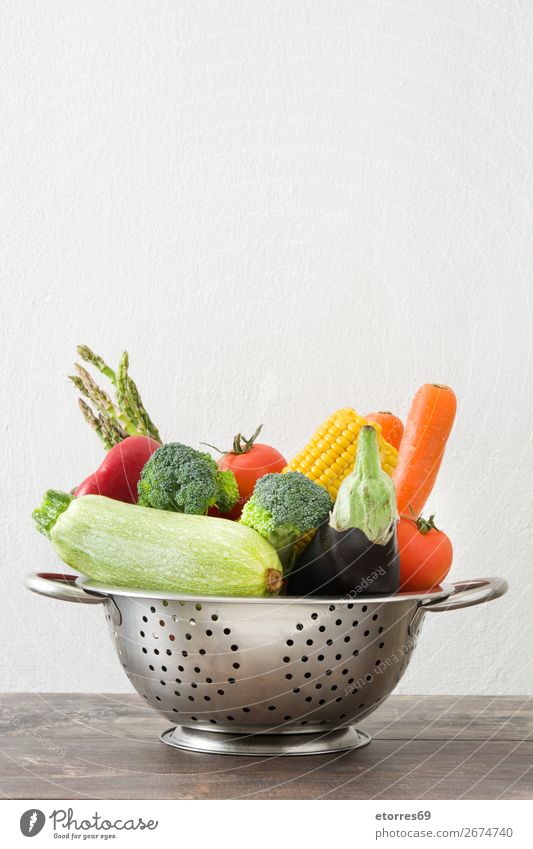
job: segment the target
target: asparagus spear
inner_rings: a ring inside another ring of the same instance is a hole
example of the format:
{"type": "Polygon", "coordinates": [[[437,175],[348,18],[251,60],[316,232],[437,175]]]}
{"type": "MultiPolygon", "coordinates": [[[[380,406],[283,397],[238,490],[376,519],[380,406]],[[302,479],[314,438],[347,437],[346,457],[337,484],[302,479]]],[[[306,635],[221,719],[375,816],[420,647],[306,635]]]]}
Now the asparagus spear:
{"type": "Polygon", "coordinates": [[[75,364],[77,374],[68,376],[78,390],[93,406],[98,414],[80,397],[79,404],[85,419],[99,436],[107,449],[128,436],[140,434],[148,435],[161,442],[158,430],[147,413],[136,385],[128,373],[129,359],[127,351],[123,353],[116,372],[109,367],[100,356],[96,355],[88,346],[81,345],[76,349],[84,361],[93,365],[112,382],[115,388],[116,406],[108,394],[98,386],[87,370],[79,364],[75,364]]]}

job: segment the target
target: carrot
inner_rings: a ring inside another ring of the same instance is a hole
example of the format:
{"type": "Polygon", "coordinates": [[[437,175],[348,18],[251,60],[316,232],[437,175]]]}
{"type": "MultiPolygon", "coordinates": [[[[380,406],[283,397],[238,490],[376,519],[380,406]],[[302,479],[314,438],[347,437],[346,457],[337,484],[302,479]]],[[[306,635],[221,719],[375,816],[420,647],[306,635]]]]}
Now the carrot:
{"type": "Polygon", "coordinates": [[[364,417],[367,421],[380,424],[381,429],[381,433],[386,442],[390,444],[398,450],[402,439],[404,428],[401,420],[391,412],[378,411],[380,412],[368,413],[364,417]]]}
{"type": "Polygon", "coordinates": [[[451,431],[456,411],[456,398],[454,393],[449,387],[436,384],[424,384],[415,395],[408,416],[396,466],[393,475],[396,487],[398,514],[420,514],[433,488],[442,460],[447,440],[451,431]]]}

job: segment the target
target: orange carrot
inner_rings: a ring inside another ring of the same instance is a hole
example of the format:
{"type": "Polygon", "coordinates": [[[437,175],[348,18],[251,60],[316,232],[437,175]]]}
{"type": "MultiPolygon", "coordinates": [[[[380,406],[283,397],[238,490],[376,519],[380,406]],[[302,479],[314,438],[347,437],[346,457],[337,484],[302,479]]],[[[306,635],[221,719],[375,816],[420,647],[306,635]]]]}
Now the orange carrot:
{"type": "Polygon", "coordinates": [[[398,450],[402,439],[404,428],[400,419],[391,412],[378,411],[380,412],[368,413],[364,417],[367,421],[380,424],[381,429],[381,433],[385,441],[392,445],[398,450]]]}
{"type": "Polygon", "coordinates": [[[451,431],[456,411],[456,398],[454,393],[449,387],[436,384],[424,384],[415,395],[408,416],[398,458],[398,462],[393,474],[396,487],[398,511],[400,515],[407,513],[419,516],[433,488],[442,460],[447,440],[451,431]]]}

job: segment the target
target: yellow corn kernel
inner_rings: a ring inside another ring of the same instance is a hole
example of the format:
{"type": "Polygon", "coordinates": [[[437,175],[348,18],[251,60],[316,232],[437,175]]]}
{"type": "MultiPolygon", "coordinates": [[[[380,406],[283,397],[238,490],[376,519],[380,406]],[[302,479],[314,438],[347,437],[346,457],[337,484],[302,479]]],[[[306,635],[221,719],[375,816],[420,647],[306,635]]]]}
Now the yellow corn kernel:
{"type": "MultiPolygon", "coordinates": [[[[369,423],[350,408],[343,408],[331,415],[317,430],[308,443],[288,464],[283,471],[299,471],[326,488],[332,498],[336,498],[340,485],[346,476],[353,470],[356,456],[358,435],[362,427],[369,423]]],[[[391,474],[396,466],[398,454],[395,448],[383,439],[380,425],[370,423],[375,427],[377,434],[382,466],[386,473],[391,474]]],[[[309,540],[306,534],[304,545],[302,539],[299,544],[302,551],[309,540]]]]}

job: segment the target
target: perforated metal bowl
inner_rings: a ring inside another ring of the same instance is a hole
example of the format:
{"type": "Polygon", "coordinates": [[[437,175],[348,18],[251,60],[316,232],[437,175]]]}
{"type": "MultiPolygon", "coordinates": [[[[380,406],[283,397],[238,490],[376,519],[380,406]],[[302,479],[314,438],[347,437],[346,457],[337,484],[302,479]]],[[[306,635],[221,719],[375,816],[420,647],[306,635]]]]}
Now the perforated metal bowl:
{"type": "Polygon", "coordinates": [[[86,604],[102,603],[111,636],[127,676],[146,702],[177,725],[161,735],[165,743],[194,750],[254,754],[303,754],[353,748],[369,742],[369,736],[352,726],[376,709],[393,690],[408,666],[425,612],[446,611],[478,604],[502,595],[508,587],[504,579],[494,578],[447,585],[426,594],[400,593],[394,596],[334,599],[277,598],[253,599],[181,596],[97,586],[75,575],[30,574],[25,583],[32,591],[51,597],[86,604]]]}

